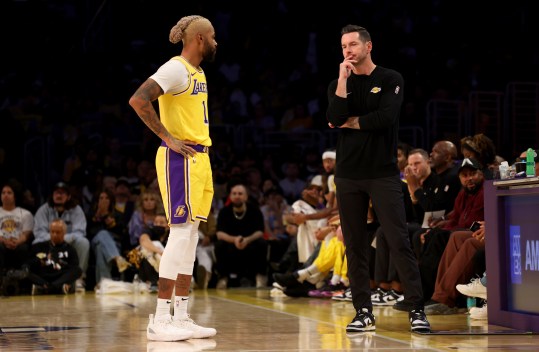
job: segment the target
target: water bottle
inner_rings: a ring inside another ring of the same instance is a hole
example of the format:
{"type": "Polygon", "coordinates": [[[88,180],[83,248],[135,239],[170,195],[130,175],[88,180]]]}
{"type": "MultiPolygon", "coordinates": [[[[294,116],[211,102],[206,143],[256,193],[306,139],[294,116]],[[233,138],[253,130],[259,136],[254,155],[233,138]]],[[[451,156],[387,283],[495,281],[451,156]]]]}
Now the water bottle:
{"type": "Polygon", "coordinates": [[[476,298],[474,297],[467,297],[467,306],[468,312],[472,307],[476,307],[476,298]]]}
{"type": "Polygon", "coordinates": [[[509,166],[507,161],[502,161],[499,167],[499,171],[500,179],[508,179],[509,177],[509,166]]]}
{"type": "Polygon", "coordinates": [[[529,177],[534,177],[535,175],[535,163],[536,151],[529,147],[526,153],[526,176],[529,177]]]}

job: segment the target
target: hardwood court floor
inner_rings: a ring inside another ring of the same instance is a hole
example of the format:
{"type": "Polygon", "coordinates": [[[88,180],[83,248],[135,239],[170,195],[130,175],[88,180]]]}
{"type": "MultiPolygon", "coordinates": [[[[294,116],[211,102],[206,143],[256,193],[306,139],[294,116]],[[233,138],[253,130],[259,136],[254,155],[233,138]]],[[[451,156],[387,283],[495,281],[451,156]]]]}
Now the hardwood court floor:
{"type": "Polygon", "coordinates": [[[0,299],[0,351],[203,351],[360,351],[364,350],[381,351],[538,351],[539,335],[507,335],[483,334],[487,332],[503,331],[507,329],[469,320],[467,314],[428,317],[433,329],[470,332],[475,334],[455,335],[423,335],[410,333],[406,313],[395,310],[391,307],[375,308],[377,332],[347,336],[344,328],[354,315],[351,303],[311,298],[271,298],[269,289],[239,289],[219,290],[211,289],[207,291],[193,290],[189,311],[198,324],[217,328],[218,333],[214,338],[165,343],[148,342],[146,338],[146,328],[149,313],[153,313],[156,301],[156,294],[131,294],[97,295],[92,292],[80,293],[67,296],[56,295],[4,297],[0,299]]]}

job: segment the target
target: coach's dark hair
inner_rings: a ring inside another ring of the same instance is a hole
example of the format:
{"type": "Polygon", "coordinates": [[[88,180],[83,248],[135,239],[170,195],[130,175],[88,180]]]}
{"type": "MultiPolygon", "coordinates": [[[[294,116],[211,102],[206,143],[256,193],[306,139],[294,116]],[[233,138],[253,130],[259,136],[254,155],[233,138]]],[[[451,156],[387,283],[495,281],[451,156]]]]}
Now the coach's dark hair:
{"type": "Polygon", "coordinates": [[[356,25],[349,24],[345,26],[344,26],[341,31],[341,35],[348,34],[346,33],[358,32],[361,40],[364,42],[371,41],[371,37],[370,34],[364,27],[356,25]]]}

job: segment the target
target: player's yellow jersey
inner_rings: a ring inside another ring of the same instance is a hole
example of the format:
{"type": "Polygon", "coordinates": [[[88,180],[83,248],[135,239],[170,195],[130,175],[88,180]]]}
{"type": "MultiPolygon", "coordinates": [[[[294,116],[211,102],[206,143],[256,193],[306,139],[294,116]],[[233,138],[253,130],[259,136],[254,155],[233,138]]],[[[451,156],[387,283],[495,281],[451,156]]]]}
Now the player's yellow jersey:
{"type": "Polygon", "coordinates": [[[172,136],[180,140],[189,140],[205,146],[211,146],[212,142],[209,133],[208,107],[207,103],[208,95],[206,77],[202,69],[194,67],[186,60],[179,55],[171,59],[181,61],[185,66],[189,75],[189,81],[188,86],[184,91],[172,94],[165,94],[159,97],[159,113],[162,123],[172,136]]]}

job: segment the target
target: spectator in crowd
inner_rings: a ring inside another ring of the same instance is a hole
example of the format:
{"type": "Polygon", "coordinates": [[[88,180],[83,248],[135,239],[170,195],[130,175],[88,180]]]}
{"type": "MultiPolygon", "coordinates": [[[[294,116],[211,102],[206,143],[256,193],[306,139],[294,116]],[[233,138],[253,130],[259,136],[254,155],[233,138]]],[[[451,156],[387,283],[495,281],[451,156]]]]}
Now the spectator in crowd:
{"type": "Polygon", "coordinates": [[[291,237],[286,230],[284,222],[284,215],[289,212],[290,207],[284,198],[281,191],[278,187],[273,186],[265,191],[264,203],[260,208],[263,214],[265,230],[264,235],[268,242],[269,252],[268,258],[270,263],[270,271],[279,270],[278,265],[291,242],[291,237]]]}
{"type": "Polygon", "coordinates": [[[131,193],[130,185],[126,177],[121,177],[117,180],[114,191],[115,200],[115,210],[122,214],[122,221],[124,224],[128,224],[130,220],[135,209],[135,202],[131,193]]]}
{"type": "Polygon", "coordinates": [[[74,292],[75,282],[82,274],[78,259],[77,252],[70,244],[65,241],[65,237],[68,233],[68,228],[64,220],[60,219],[54,219],[49,222],[48,240],[34,244],[31,249],[32,254],[27,264],[29,272],[28,277],[32,283],[32,294],[51,293],[61,293],[68,294],[74,292]]]}
{"type": "Polygon", "coordinates": [[[342,234],[339,229],[340,225],[339,216],[335,215],[329,222],[328,225],[320,228],[315,232],[321,244],[319,251],[313,253],[311,263],[302,268],[289,273],[278,273],[274,274],[275,283],[273,285],[277,288],[283,290],[285,294],[295,296],[301,295],[313,297],[326,298],[331,298],[337,291],[346,289],[349,284],[347,276],[347,265],[345,255],[345,249],[342,234]],[[300,285],[305,282],[311,285],[300,285]]]}
{"type": "Polygon", "coordinates": [[[315,176],[311,179],[311,184],[316,184],[322,187],[323,198],[323,202],[327,207],[332,209],[336,207],[336,197],[335,193],[336,189],[334,181],[334,174],[336,155],[335,149],[329,149],[323,152],[322,157],[323,173],[315,176]]]}
{"type": "Polygon", "coordinates": [[[96,270],[95,274],[96,284],[96,288],[99,288],[101,280],[105,278],[109,279],[112,278],[112,264],[115,264],[119,273],[123,273],[130,265],[121,253],[128,251],[126,247],[129,243],[126,226],[123,222],[122,214],[115,209],[115,201],[114,194],[109,190],[104,190],[99,193],[97,200],[93,206],[91,217],[88,221],[87,235],[90,239],[96,262],[96,270]]]}
{"type": "Polygon", "coordinates": [[[135,247],[139,242],[140,237],[144,228],[152,225],[156,214],[164,211],[161,197],[155,191],[147,190],[141,193],[137,200],[135,210],[128,224],[128,229],[130,240],[130,244],[135,247]]]}
{"type": "Polygon", "coordinates": [[[21,196],[14,191],[18,188],[11,183],[7,183],[2,187],[1,194],[1,199],[2,205],[0,209],[0,285],[3,277],[9,269],[19,270],[28,258],[34,222],[34,216],[27,210],[17,206],[17,200],[21,196]]]}
{"type": "Polygon", "coordinates": [[[469,229],[474,221],[484,221],[484,178],[481,170],[481,166],[477,160],[467,158],[463,160],[459,170],[459,177],[462,185],[462,189],[456,198],[453,211],[448,215],[447,219],[438,219],[430,223],[431,228],[425,231],[421,230],[414,234],[414,243],[418,246],[422,247],[420,252],[419,263],[423,288],[426,297],[431,297],[435,286],[438,266],[452,231],[469,229]]]}
{"type": "Polygon", "coordinates": [[[496,155],[496,148],[493,141],[489,137],[482,133],[480,133],[473,136],[467,136],[461,139],[461,151],[465,159],[466,158],[472,158],[477,160],[482,166],[481,170],[485,179],[489,180],[493,178],[494,172],[498,167],[496,155]]]}
{"type": "Polygon", "coordinates": [[[50,229],[50,225],[53,220],[59,218],[63,220],[66,225],[67,229],[63,240],[74,247],[77,253],[78,263],[81,270],[81,277],[77,278],[76,287],[77,290],[85,290],[85,285],[84,280],[88,264],[90,244],[86,236],[87,221],[84,213],[81,207],[72,200],[69,186],[63,182],[59,182],[53,186],[52,194],[46,203],[43,204],[37,211],[34,218],[35,221],[33,233],[35,238],[32,244],[49,242],[51,238],[50,229]]]}
{"type": "MultiPolygon", "coordinates": [[[[413,206],[414,213],[419,223],[408,223],[410,235],[422,228],[428,228],[430,223],[438,217],[447,216],[453,208],[455,199],[458,193],[452,190],[457,186],[443,184],[439,175],[433,171],[429,162],[429,155],[425,150],[418,148],[410,151],[408,159],[408,165],[405,169],[405,178],[408,190],[413,206]]],[[[459,180],[459,192],[462,187],[459,180]]],[[[458,181],[458,176],[455,174],[455,177],[458,181]]],[[[417,254],[418,248],[414,248],[417,254]]]]}
{"type": "Polygon", "coordinates": [[[265,287],[267,283],[267,244],[263,237],[264,229],[264,222],[263,215],[258,206],[248,203],[248,196],[246,187],[242,184],[238,184],[231,187],[229,195],[230,203],[219,211],[217,219],[217,240],[215,244],[216,266],[219,277],[217,288],[222,289],[227,288],[229,279],[244,279],[244,284],[249,285],[256,280],[256,287],[265,287]]]}
{"type": "Polygon", "coordinates": [[[445,209],[447,215],[453,208],[455,200],[462,187],[458,176],[457,149],[455,145],[451,141],[445,140],[435,142],[429,155],[429,163],[432,171],[435,172],[439,179],[439,189],[446,193],[447,205],[445,209]]]}
{"type": "Polygon", "coordinates": [[[477,251],[485,248],[485,232],[484,221],[478,221],[478,228],[474,228],[464,231],[455,231],[451,233],[450,237],[439,263],[433,295],[430,300],[425,303],[425,311],[429,314],[436,314],[441,315],[454,314],[458,312],[458,304],[459,292],[457,289],[457,284],[463,284],[470,281],[473,276],[474,270],[473,260],[477,251]]]}
{"type": "Polygon", "coordinates": [[[149,284],[149,288],[152,293],[157,292],[157,288],[159,277],[159,266],[162,255],[168,239],[169,228],[165,213],[157,213],[154,219],[153,225],[145,227],[142,234],[139,239],[139,245],[130,252],[134,257],[130,258],[130,262],[136,266],[138,270],[140,280],[149,284]]]}
{"type": "MultiPolygon", "coordinates": [[[[320,185],[310,184],[303,190],[301,198],[292,203],[290,213],[285,214],[285,220],[287,223],[294,224],[298,227],[297,234],[294,241],[290,245],[297,253],[297,262],[291,264],[303,266],[311,256],[320,242],[316,237],[316,230],[327,225],[327,220],[330,215],[336,209],[328,208],[319,202],[322,194],[322,188],[320,185]]],[[[297,268],[290,268],[294,270],[297,268]]]]}

